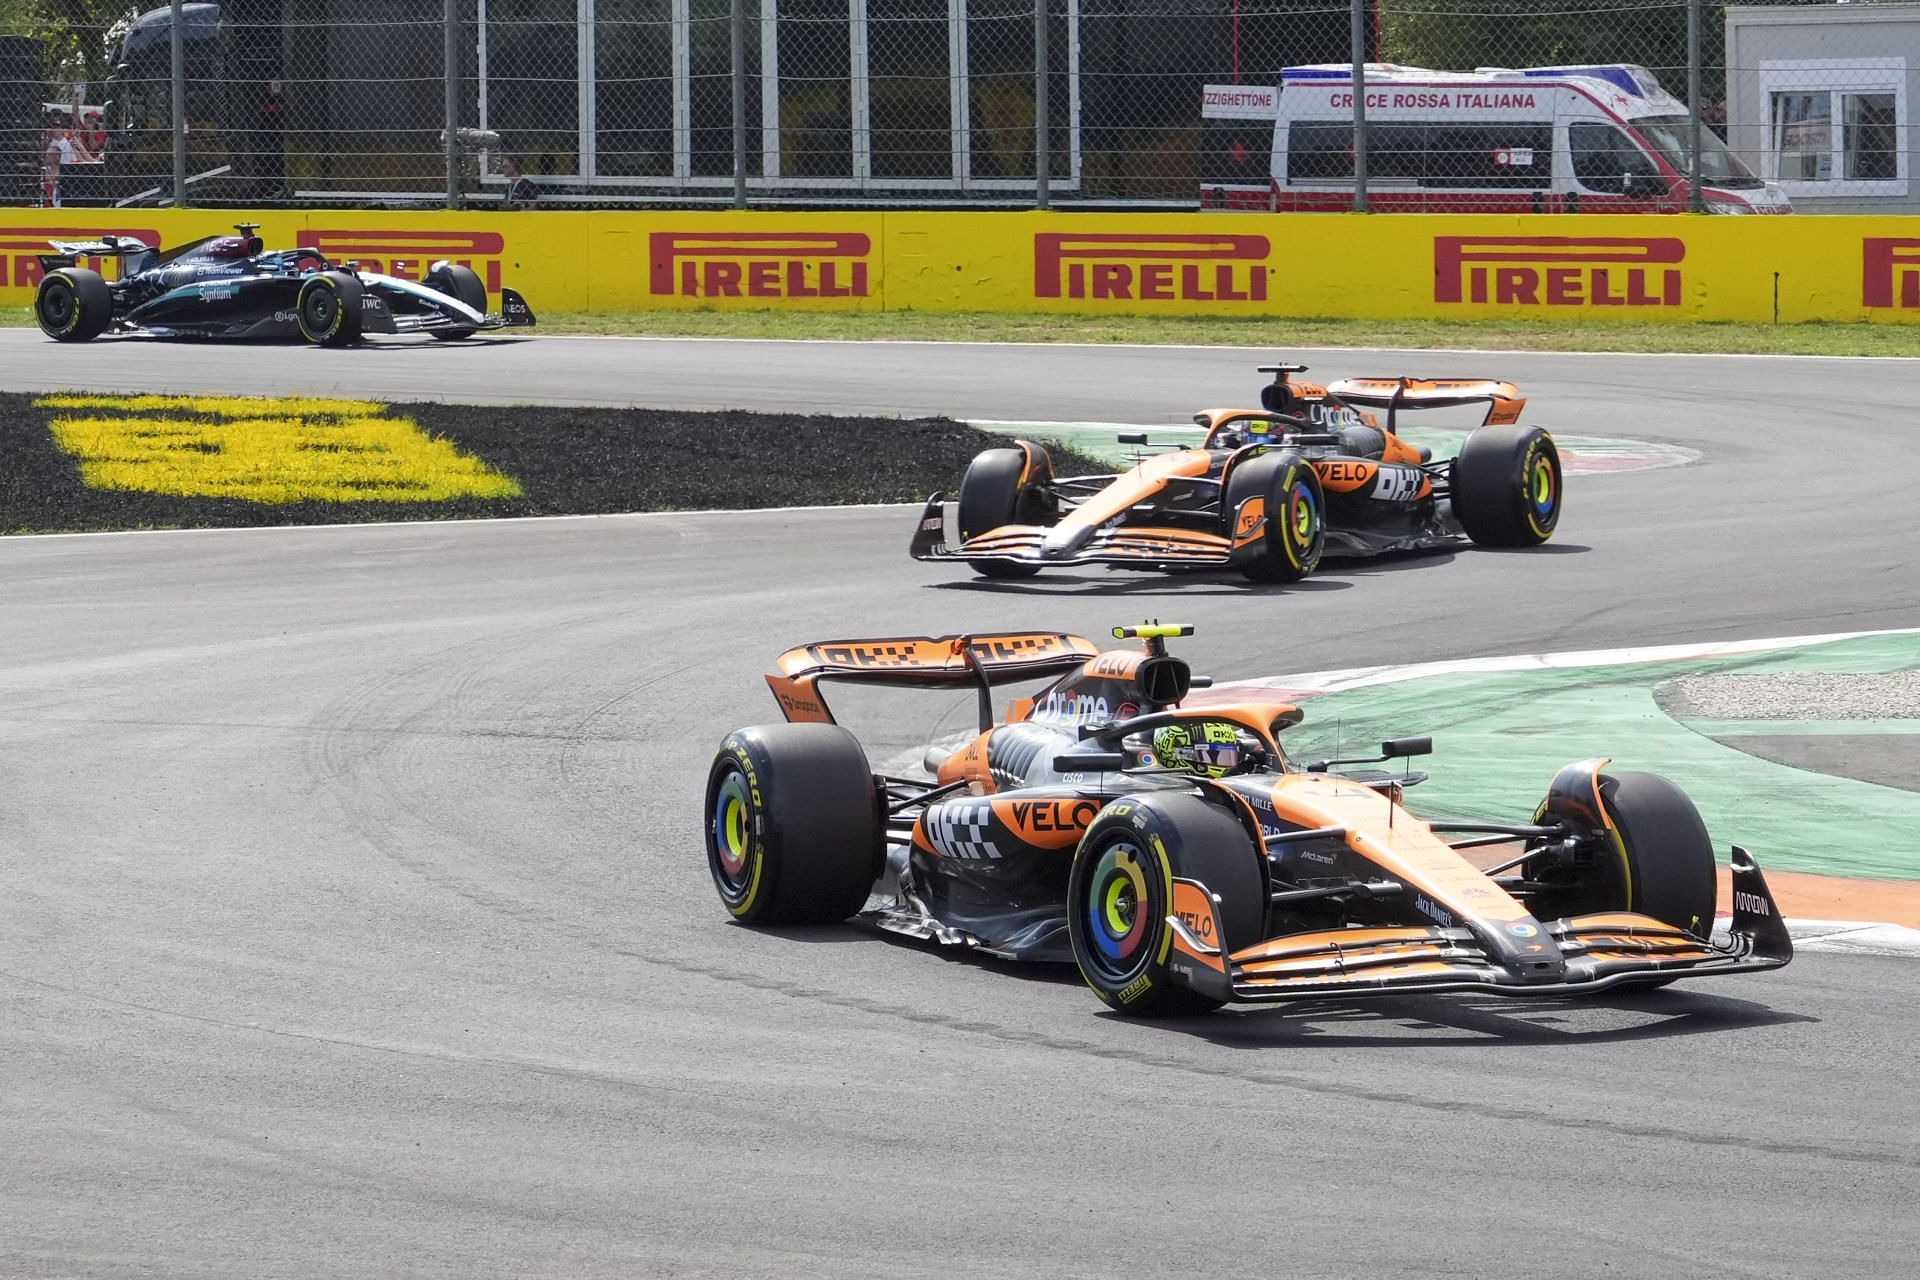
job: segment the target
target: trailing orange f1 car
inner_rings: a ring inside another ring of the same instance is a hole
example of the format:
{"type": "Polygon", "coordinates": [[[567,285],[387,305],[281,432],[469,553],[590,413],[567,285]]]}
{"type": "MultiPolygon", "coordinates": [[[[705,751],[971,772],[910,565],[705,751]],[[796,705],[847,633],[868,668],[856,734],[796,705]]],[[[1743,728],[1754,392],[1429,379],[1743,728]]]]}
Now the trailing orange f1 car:
{"type": "Polygon", "coordinates": [[[1517,422],[1525,401],[1512,384],[1483,380],[1345,379],[1325,387],[1290,380],[1304,365],[1262,366],[1275,380],[1262,390],[1262,409],[1214,409],[1194,415],[1208,432],[1200,448],[1151,444],[1145,434],[1119,437],[1148,451],[1123,474],[1055,477],[1046,448],[1026,440],[978,454],[963,477],[957,501],[957,546],[949,538],[945,493],[932,495],[909,548],[917,560],[963,559],[985,577],[1028,577],[1044,568],[1094,564],[1150,569],[1230,566],[1256,581],[1291,582],[1313,573],[1323,554],[1362,555],[1454,544],[1463,536],[1479,544],[1513,547],[1541,544],[1552,535],[1563,505],[1559,451],[1547,431],[1517,422]],[[1488,412],[1454,459],[1439,461],[1395,433],[1400,411],[1486,403],[1488,412]]]}
{"type": "Polygon", "coordinates": [[[1368,760],[1293,761],[1275,735],[1303,718],[1298,707],[1274,701],[1183,707],[1197,680],[1164,643],[1190,626],[1116,628],[1145,647],[1104,652],[1084,637],[1046,632],[826,642],[788,650],[768,680],[789,722],[737,729],[721,743],[705,788],[708,868],[727,911],[746,924],[837,922],[858,916],[885,929],[1021,960],[1073,961],[1102,1001],[1130,1015],[1200,1012],[1228,1003],[1416,992],[1476,991],[1526,997],[1663,985],[1678,978],[1764,971],[1789,963],[1792,942],[1756,863],[1734,845],[1731,930],[1715,938],[1716,857],[1699,814],[1678,787],[1655,775],[1609,771],[1604,758],[1569,764],[1555,773],[1531,822],[1499,824],[1424,822],[1402,805],[1403,792],[1426,774],[1350,768],[1431,751],[1428,738],[1392,740],[1368,760]],[[929,750],[922,777],[875,775],[857,738],[833,720],[821,687],[830,680],[978,691],[980,734],[955,751],[929,750]],[[993,688],[1052,678],[1035,696],[1016,699],[995,723],[993,688]],[[1462,851],[1506,844],[1491,867],[1475,866],[1462,851]]]}

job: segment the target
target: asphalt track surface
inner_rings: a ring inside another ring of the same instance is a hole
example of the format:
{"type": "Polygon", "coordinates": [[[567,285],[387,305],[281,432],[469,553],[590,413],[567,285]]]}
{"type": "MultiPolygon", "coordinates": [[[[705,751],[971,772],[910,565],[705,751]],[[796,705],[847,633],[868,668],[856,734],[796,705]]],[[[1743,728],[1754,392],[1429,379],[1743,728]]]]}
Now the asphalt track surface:
{"type": "MultiPolygon", "coordinates": [[[[1198,623],[1183,653],[1222,677],[1431,658],[1920,625],[1920,454],[1911,448],[1914,363],[1314,353],[1316,372],[1489,372],[1521,382],[1544,425],[1702,448],[1695,466],[1580,480],[1552,548],[1339,566],[1290,591],[1102,573],[994,587],[904,557],[910,512],[891,509],[0,540],[0,1273],[36,1275],[635,1275],[1904,1276],[1920,1248],[1920,1098],[1911,1085],[1920,991],[1910,959],[1805,951],[1787,971],[1599,1002],[1528,1005],[1465,997],[1292,1007],[1147,1026],[1105,1014],[1077,982],[840,928],[763,934],[725,924],[699,856],[699,786],[723,729],[776,716],[759,674],[786,643],[844,635],[1040,626],[1090,632],[1146,615],[1198,623]]],[[[103,345],[76,353],[0,332],[0,386],[303,391],[1160,422],[1251,391],[1258,352],[561,341],[336,353],[103,345]]]]}

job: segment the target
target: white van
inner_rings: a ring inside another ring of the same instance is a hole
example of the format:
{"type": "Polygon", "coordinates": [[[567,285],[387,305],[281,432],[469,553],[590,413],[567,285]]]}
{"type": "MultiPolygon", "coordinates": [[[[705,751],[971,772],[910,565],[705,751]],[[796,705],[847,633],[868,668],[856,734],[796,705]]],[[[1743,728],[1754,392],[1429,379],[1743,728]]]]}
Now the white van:
{"type": "MultiPolygon", "coordinates": [[[[1689,122],[1685,105],[1663,90],[1647,69],[1629,64],[1442,72],[1388,64],[1366,66],[1368,207],[1378,212],[1681,212],[1689,208],[1689,122]]],[[[1353,79],[1349,64],[1287,67],[1276,90],[1209,85],[1203,99],[1202,208],[1337,211],[1353,209],[1353,79]],[[1256,129],[1271,164],[1260,174],[1246,161],[1256,129]]],[[[1701,129],[1705,207],[1717,213],[1788,213],[1791,205],[1775,185],[1755,178],[1710,129],[1701,129]]]]}

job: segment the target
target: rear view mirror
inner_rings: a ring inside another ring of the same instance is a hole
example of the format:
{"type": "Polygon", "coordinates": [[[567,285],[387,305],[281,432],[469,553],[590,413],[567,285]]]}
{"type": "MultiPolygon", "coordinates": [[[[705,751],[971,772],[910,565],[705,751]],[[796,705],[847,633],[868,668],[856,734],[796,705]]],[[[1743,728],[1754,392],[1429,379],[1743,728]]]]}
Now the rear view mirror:
{"type": "Polygon", "coordinates": [[[1147,433],[1121,433],[1116,436],[1117,442],[1123,444],[1146,445],[1148,441],[1147,433]]]}
{"type": "Polygon", "coordinates": [[[1387,759],[1431,754],[1433,749],[1431,736],[1394,739],[1383,741],[1381,745],[1381,756],[1387,759]]]}
{"type": "Polygon", "coordinates": [[[1115,771],[1125,769],[1129,758],[1124,752],[1085,752],[1056,755],[1053,759],[1053,768],[1060,773],[1115,771]]]}

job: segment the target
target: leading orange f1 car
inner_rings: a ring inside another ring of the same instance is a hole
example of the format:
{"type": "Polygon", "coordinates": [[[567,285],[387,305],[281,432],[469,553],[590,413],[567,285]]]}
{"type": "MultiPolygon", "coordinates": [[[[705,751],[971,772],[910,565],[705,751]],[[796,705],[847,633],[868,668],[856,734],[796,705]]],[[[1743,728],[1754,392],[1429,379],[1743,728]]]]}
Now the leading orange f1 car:
{"type": "Polygon", "coordinates": [[[962,480],[956,505],[957,543],[950,537],[945,493],[935,493],[921,515],[909,552],[920,560],[961,559],[985,577],[1025,577],[1047,568],[1094,564],[1141,569],[1233,567],[1254,581],[1290,582],[1312,574],[1324,553],[1355,556],[1472,542],[1509,548],[1536,545],[1552,536],[1563,505],[1559,451],[1547,431],[1518,423],[1525,401],[1513,385],[1489,380],[1353,378],[1322,386],[1291,379],[1304,365],[1274,365],[1259,409],[1211,409],[1194,415],[1207,434],[1199,448],[1151,443],[1144,433],[1119,438],[1144,450],[1137,464],[1121,474],[1056,477],[1045,447],[1026,440],[977,454],[962,480]],[[1482,425],[1469,434],[1457,457],[1439,461],[1395,433],[1401,411],[1486,404],[1482,425]]]}
{"type": "Polygon", "coordinates": [[[885,929],[1021,960],[1072,960],[1101,1000],[1129,1015],[1196,1013],[1228,1003],[1454,990],[1532,997],[1665,984],[1679,978],[1762,971],[1788,964],[1793,945],[1759,868],[1744,849],[1732,847],[1732,927],[1715,937],[1716,857],[1699,814],[1681,790],[1657,775],[1610,771],[1604,758],[1569,764],[1555,773],[1531,822],[1504,824],[1425,822],[1403,806],[1403,792],[1427,775],[1348,768],[1431,751],[1430,739],[1395,739],[1369,760],[1293,761],[1275,735],[1303,718],[1297,706],[1269,701],[1185,707],[1197,679],[1164,642],[1192,628],[1154,625],[1115,630],[1145,647],[1104,652],[1084,637],[1047,632],[828,642],[788,650],[768,679],[788,722],[737,729],[721,743],[705,788],[708,867],[726,910],[746,924],[839,922],[857,915],[885,929]],[[831,680],[978,691],[980,733],[956,751],[929,750],[925,777],[876,775],[856,737],[833,720],[821,687],[831,680]],[[996,724],[992,689],[1005,683],[1050,679],[1035,696],[1016,699],[996,724]],[[1462,851],[1510,845],[1491,867],[1476,866],[1462,851]]]}

